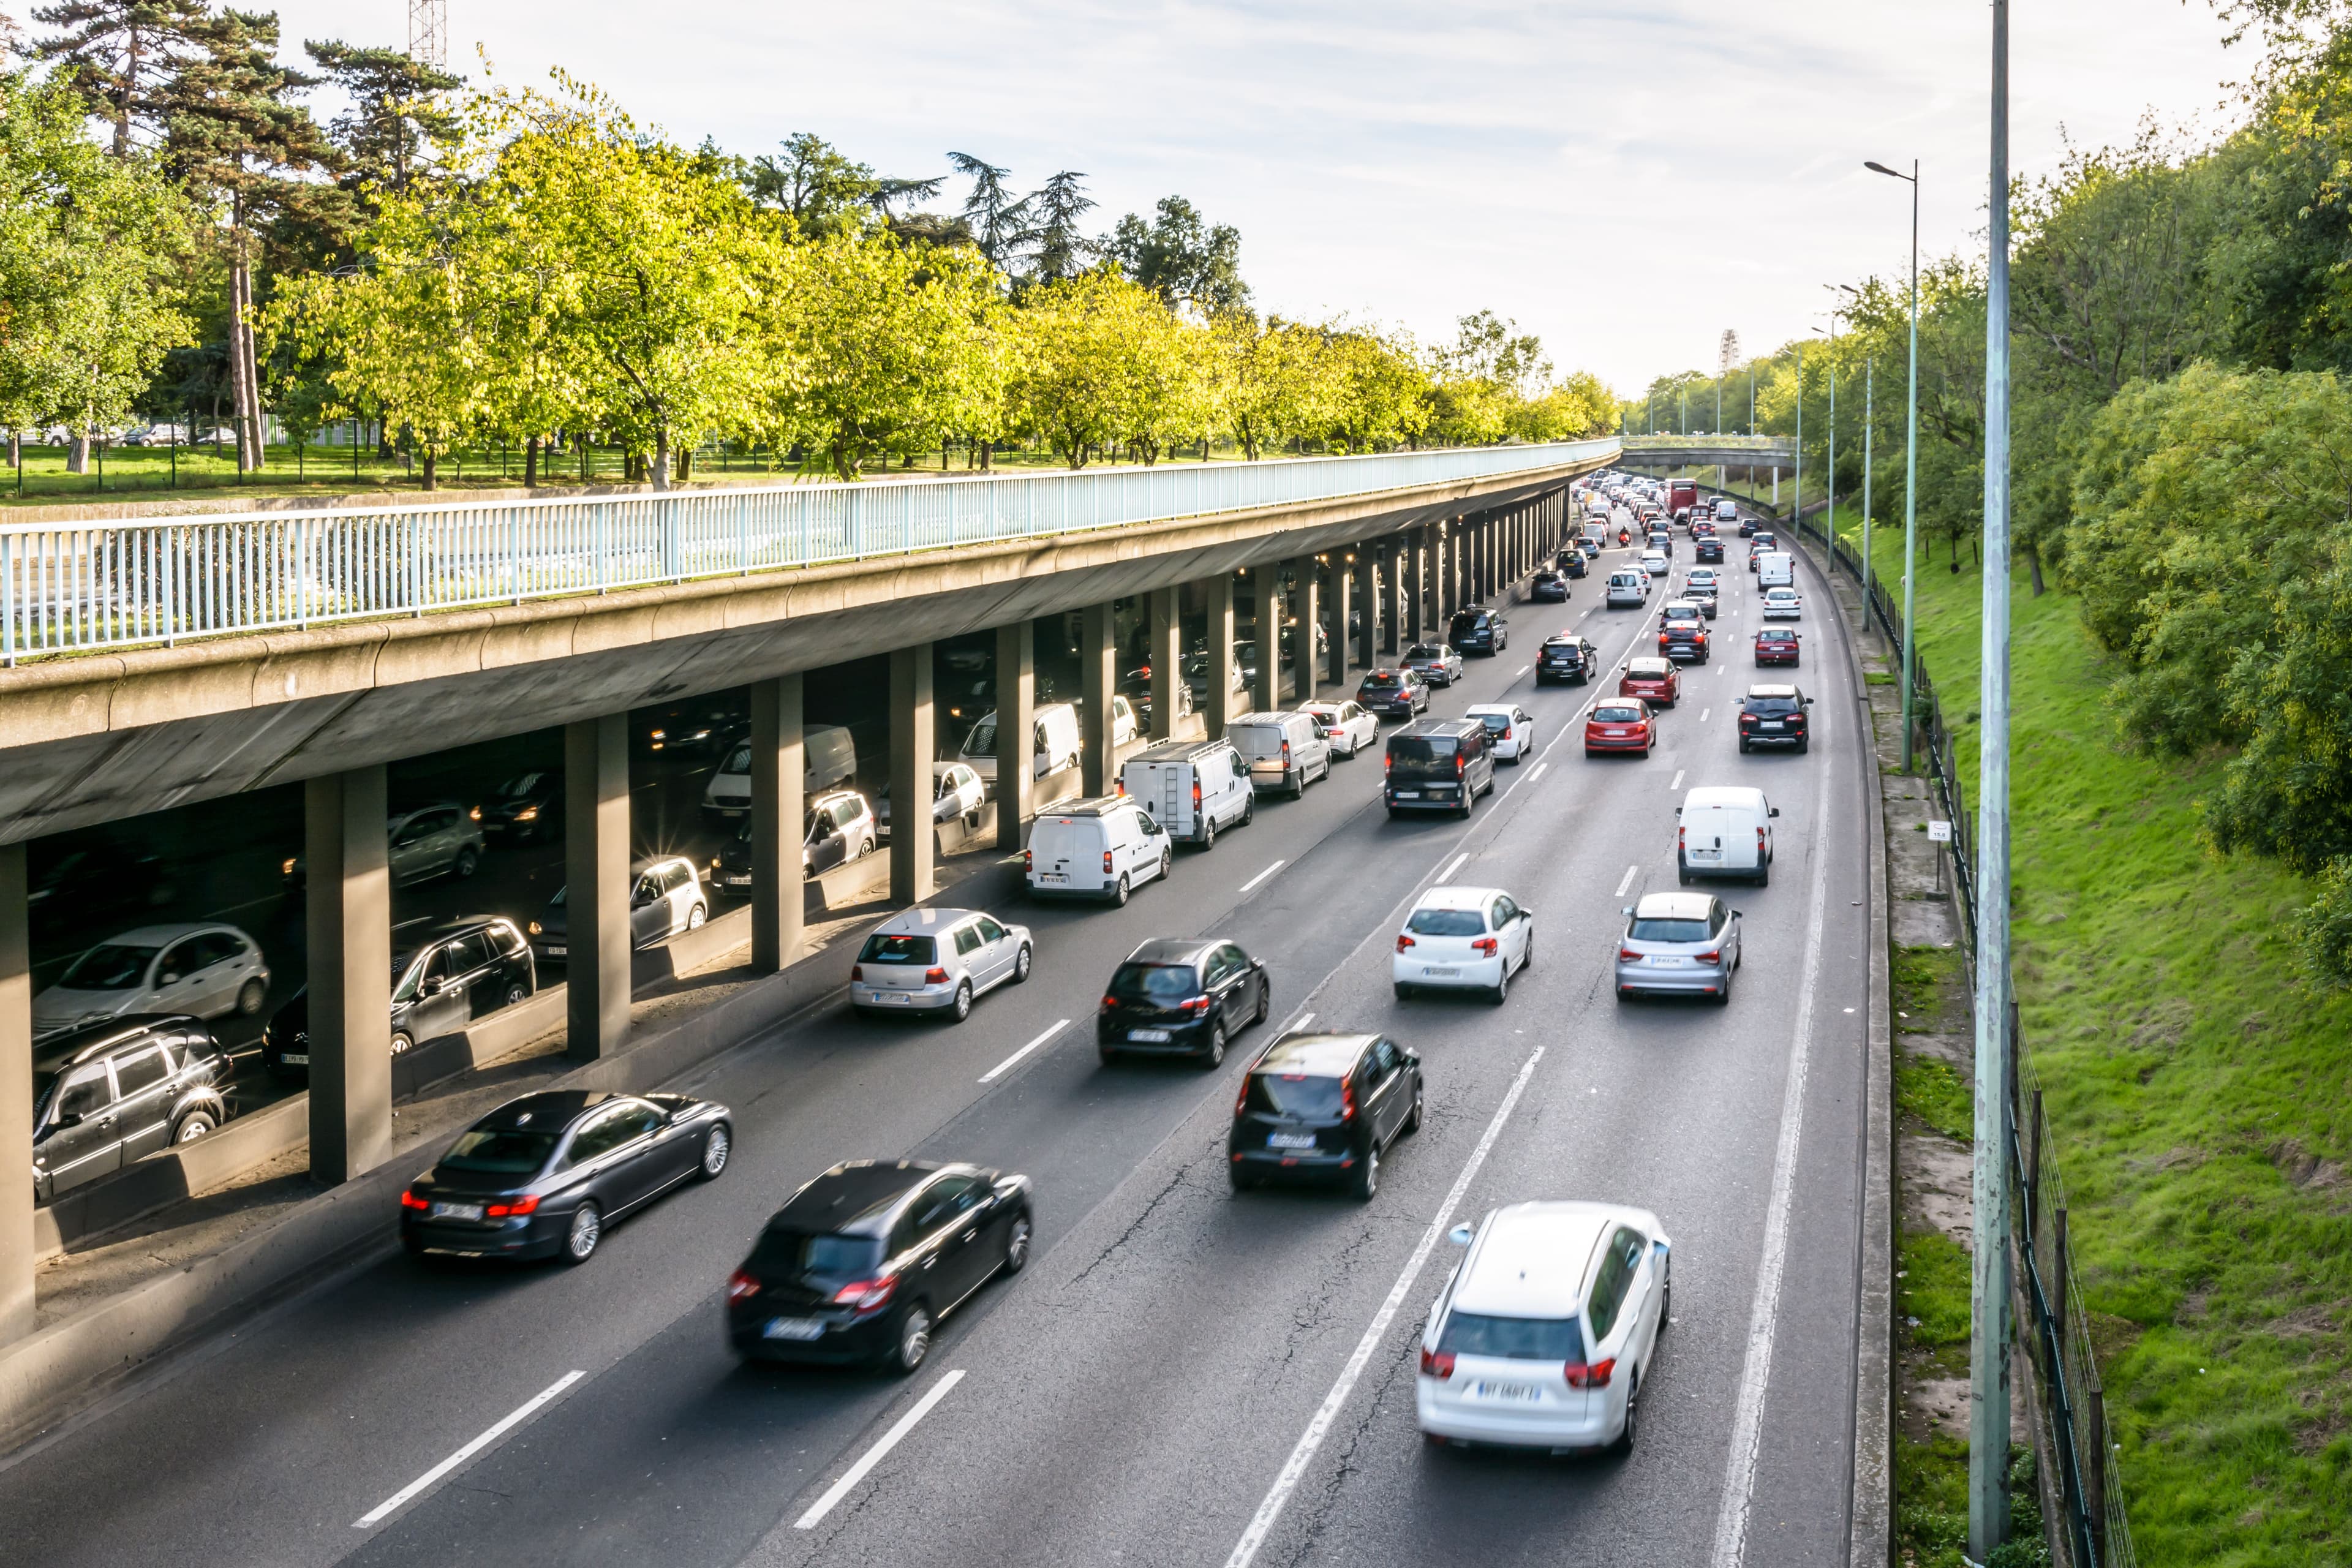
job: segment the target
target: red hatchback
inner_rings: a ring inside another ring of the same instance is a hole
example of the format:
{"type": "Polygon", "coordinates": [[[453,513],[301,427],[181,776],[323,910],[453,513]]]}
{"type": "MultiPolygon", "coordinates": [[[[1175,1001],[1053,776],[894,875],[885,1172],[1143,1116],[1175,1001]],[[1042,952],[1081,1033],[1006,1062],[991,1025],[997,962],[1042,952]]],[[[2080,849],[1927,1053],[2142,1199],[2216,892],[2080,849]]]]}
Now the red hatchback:
{"type": "Polygon", "coordinates": [[[1800,637],[1796,629],[1786,627],[1766,627],[1756,634],[1754,647],[1755,664],[1760,667],[1776,665],[1797,667],[1800,663],[1800,637]]]}
{"type": "Polygon", "coordinates": [[[1639,699],[1617,698],[1598,701],[1589,714],[1585,732],[1585,752],[1588,757],[1605,752],[1636,752],[1647,759],[1655,746],[1657,719],[1647,702],[1639,699]]]}
{"type": "Polygon", "coordinates": [[[1673,707],[1679,701],[1679,670],[1673,662],[1665,658],[1641,658],[1630,660],[1619,683],[1618,696],[1642,699],[1655,707],[1673,707]]]}

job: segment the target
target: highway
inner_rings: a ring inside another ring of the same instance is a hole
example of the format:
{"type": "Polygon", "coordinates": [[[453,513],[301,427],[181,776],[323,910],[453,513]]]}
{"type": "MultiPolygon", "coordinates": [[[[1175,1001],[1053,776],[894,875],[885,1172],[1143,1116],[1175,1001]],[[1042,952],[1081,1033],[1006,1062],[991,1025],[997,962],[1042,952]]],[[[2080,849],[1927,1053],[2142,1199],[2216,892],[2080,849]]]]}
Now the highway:
{"type": "Polygon", "coordinates": [[[1654,650],[1655,612],[1598,608],[1611,549],[1564,605],[1513,607],[1508,648],[1436,697],[1435,712],[1509,698],[1538,719],[1538,754],[1509,767],[1471,821],[1387,819],[1373,752],[1140,890],[1125,910],[1024,905],[994,911],[1036,931],[1035,976],[983,999],[961,1028],[861,1024],[835,1002],[719,1058],[687,1087],[735,1109],[735,1164],[615,1229],[586,1268],[425,1271],[398,1258],[340,1277],[131,1385],[79,1423],[0,1463],[11,1560],[52,1568],[156,1558],[265,1564],[1031,1564],[1822,1563],[1846,1561],[1867,972],[1867,739],[1826,585],[1806,577],[1805,668],[1757,672],[1747,653],[1758,619],[1744,542],[1729,538],[1715,661],[1689,668],[1655,757],[1585,759],[1578,737],[1592,688],[1534,688],[1529,668],[1546,631],[1578,626],[1612,660],[1654,650]],[[1424,1447],[1413,1426],[1414,1343],[1454,1253],[1437,1232],[1497,1204],[1532,1196],[1610,1198],[1655,1209],[1675,1236],[1675,1310],[1630,1459],[1523,1458],[1424,1447]],[[838,1158],[968,1158],[1034,1177],[1039,1251],[1024,1275],[983,1289],[911,1380],[738,1365],[721,1334],[722,1285],[769,1211],[838,1158]],[[1228,1189],[1223,1141],[1236,1080],[1274,1026],[1245,1037],[1223,1068],[1097,1062],[1090,1019],[1111,968],[1148,935],[1227,934],[1271,967],[1276,1022],[1385,1031],[1423,1055],[1429,1117],[1385,1162],[1379,1197],[1228,1189]],[[1619,1004],[1608,981],[1623,904],[1675,882],[1675,806],[1687,786],[1754,783],[1780,807],[1771,885],[1720,889],[1745,916],[1745,964],[1732,1005],[1619,1004]],[[1537,960],[1504,1004],[1392,996],[1389,942],[1406,901],[1439,880],[1501,886],[1537,912],[1537,960]],[[1795,679],[1818,699],[1810,755],[1737,753],[1734,700],[1757,679],[1795,679]]]}

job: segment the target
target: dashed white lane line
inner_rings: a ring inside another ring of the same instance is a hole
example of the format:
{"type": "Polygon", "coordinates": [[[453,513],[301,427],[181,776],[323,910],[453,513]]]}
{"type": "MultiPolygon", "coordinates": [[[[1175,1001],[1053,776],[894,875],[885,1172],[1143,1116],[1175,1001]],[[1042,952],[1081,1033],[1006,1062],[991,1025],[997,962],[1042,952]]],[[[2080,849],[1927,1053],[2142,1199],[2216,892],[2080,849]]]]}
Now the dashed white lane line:
{"type": "Polygon", "coordinates": [[[978,1079],[982,1084],[989,1083],[1052,1039],[1069,1024],[1069,1019],[1059,1019],[978,1079]]]}
{"type": "Polygon", "coordinates": [[[1685,770],[1678,770],[1670,784],[1669,787],[1670,793],[1680,790],[1685,777],[1685,770]]]}
{"type": "Polygon", "coordinates": [[[1638,874],[1638,864],[1629,866],[1625,874],[1617,888],[1613,896],[1621,898],[1624,896],[1633,884],[1638,874]]]}
{"type": "Polygon", "coordinates": [[[1454,873],[1465,864],[1469,857],[1465,851],[1455,856],[1439,873],[1435,880],[1442,884],[1450,879],[1454,873]]]}
{"type": "Polygon", "coordinates": [[[1702,722],[1711,715],[1711,707],[1703,709],[1700,718],[1702,722]]]}
{"type": "Polygon", "coordinates": [[[1287,861],[1278,858],[1240,888],[1239,891],[1243,893],[1249,892],[1276,874],[1287,861]]]}
{"type": "Polygon", "coordinates": [[[370,1530],[478,1456],[587,1374],[582,1370],[573,1369],[353,1523],[355,1529],[370,1530]]]}
{"type": "Polygon", "coordinates": [[[912,1429],[966,1375],[961,1368],[949,1372],[794,1522],[795,1530],[812,1531],[912,1429]]]}
{"type": "Polygon", "coordinates": [[[1307,1011],[1301,1014],[1278,1032],[1277,1037],[1303,1032],[1313,1022],[1317,1016],[1313,1011],[1307,1011]]]}
{"type": "Polygon", "coordinates": [[[1514,680],[1526,676],[1532,668],[1532,664],[1520,667],[1513,678],[1514,680]]]}
{"type": "Polygon", "coordinates": [[[1539,778],[1548,768],[1549,764],[1548,761],[1538,763],[1531,773],[1528,775],[1527,782],[1531,783],[1539,778]]]}

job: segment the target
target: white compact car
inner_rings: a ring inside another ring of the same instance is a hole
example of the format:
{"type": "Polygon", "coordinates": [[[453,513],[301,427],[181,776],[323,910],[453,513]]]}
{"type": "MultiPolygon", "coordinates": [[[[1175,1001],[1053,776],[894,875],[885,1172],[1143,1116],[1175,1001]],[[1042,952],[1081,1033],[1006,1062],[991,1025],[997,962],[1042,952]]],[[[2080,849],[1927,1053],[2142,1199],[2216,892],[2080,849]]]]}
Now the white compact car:
{"type": "Polygon", "coordinates": [[[56,984],[34,996],[31,1005],[33,1034],[38,1039],[127,1014],[184,1014],[209,1020],[233,1012],[248,1017],[259,1013],[268,990],[270,973],[259,947],[243,931],[221,923],[150,925],[123,932],[89,948],[66,969],[56,984]]]}
{"type": "Polygon", "coordinates": [[[918,907],[893,918],[869,934],[852,970],[850,990],[852,1007],[864,1016],[897,1012],[944,1012],[960,1023],[969,1016],[974,999],[999,985],[1026,981],[1034,960],[1031,932],[1025,927],[1000,922],[982,910],[918,907]]]}
{"type": "Polygon", "coordinates": [[[1652,577],[1662,577],[1668,574],[1671,564],[1670,558],[1665,552],[1658,550],[1644,551],[1640,558],[1643,569],[1652,577]]]}
{"type": "Polygon", "coordinates": [[[1790,586],[1775,586],[1766,590],[1763,596],[1761,614],[1765,619],[1801,619],[1802,601],[1796,589],[1790,586]]]}
{"type": "Polygon", "coordinates": [[[1364,746],[1373,743],[1379,738],[1380,719],[1350,700],[1335,702],[1318,702],[1302,705],[1301,710],[1321,728],[1334,755],[1345,759],[1354,757],[1364,746]]]}
{"type": "Polygon", "coordinates": [[[1536,722],[1525,710],[1511,703],[1475,704],[1465,710],[1464,717],[1479,720],[1488,731],[1489,742],[1497,762],[1517,763],[1533,752],[1536,743],[1536,722]]]}
{"type": "Polygon", "coordinates": [[[1506,891],[1493,888],[1439,887],[1423,893],[1407,916],[1395,941],[1391,976],[1400,1000],[1423,989],[1478,989],[1498,1005],[1506,1000],[1510,975],[1525,969],[1532,961],[1532,911],[1519,906],[1506,891]]]}
{"type": "Polygon", "coordinates": [[[1671,1316],[1671,1244],[1655,1215],[1637,1208],[1588,1202],[1538,1201],[1507,1205],[1449,1233],[1467,1252],[1427,1316],[1416,1389],[1418,1425],[1433,1441],[1561,1452],[1602,1448],[1629,1455],[1637,1441],[1639,1396],[1671,1316]]]}

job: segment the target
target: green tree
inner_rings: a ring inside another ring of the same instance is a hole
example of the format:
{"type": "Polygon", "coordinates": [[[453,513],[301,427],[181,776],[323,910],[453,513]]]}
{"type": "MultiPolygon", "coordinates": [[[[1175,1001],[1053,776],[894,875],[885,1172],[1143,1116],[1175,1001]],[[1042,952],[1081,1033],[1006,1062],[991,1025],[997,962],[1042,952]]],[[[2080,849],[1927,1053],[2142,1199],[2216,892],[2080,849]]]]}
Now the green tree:
{"type": "Polygon", "coordinates": [[[1204,319],[1247,308],[1250,292],[1239,275],[1240,233],[1231,225],[1210,226],[1187,199],[1172,195],[1159,201],[1150,224],[1132,213],[1123,216],[1100,248],[1105,256],[1116,263],[1129,279],[1155,292],[1171,309],[1188,308],[1204,319]]]}
{"type": "Polygon", "coordinates": [[[464,86],[463,78],[391,48],[307,40],[303,47],[325,80],[341,90],[349,106],[328,124],[327,132],[338,153],[340,182],[352,191],[406,192],[415,179],[433,174],[438,151],[454,143],[462,134],[462,113],[445,100],[464,86]]]}
{"type": "Polygon", "coordinates": [[[1367,328],[1332,324],[1323,329],[1325,361],[1332,385],[1327,438],[1344,452],[1365,453],[1417,440],[1431,429],[1434,410],[1435,386],[1410,342],[1367,328]]]}
{"type": "Polygon", "coordinates": [[[1012,316],[1014,365],[1007,397],[1019,426],[1038,435],[1073,470],[1084,468],[1097,450],[1118,440],[1135,440],[1150,459],[1172,435],[1198,433],[1208,416],[1203,392],[1211,370],[1185,327],[1152,292],[1107,268],[1034,289],[1012,316]]]}
{"type": "Polygon", "coordinates": [[[204,58],[217,25],[205,0],[58,0],[32,10],[35,21],[61,30],[37,45],[36,58],[54,63],[93,115],[112,126],[114,155],[126,157],[137,142],[159,142],[179,100],[176,83],[183,73],[204,58]]]}
{"type": "Polygon", "coordinates": [[[1004,180],[1011,171],[965,153],[950,152],[947,156],[952,168],[973,183],[961,211],[969,231],[985,258],[1001,271],[1010,272],[1031,218],[1029,199],[1013,197],[1004,180]]]}
{"type": "Polygon", "coordinates": [[[1249,461],[1297,437],[1320,438],[1337,424],[1339,383],[1323,330],[1269,317],[1262,321],[1244,311],[1228,311],[1216,318],[1211,328],[1224,420],[1249,461]]]}
{"type": "Polygon", "coordinates": [[[1083,172],[1059,171],[1021,204],[1032,225],[1020,237],[1031,252],[1026,281],[1033,283],[1060,281],[1076,276],[1093,264],[1096,247],[1079,227],[1085,215],[1097,205],[1083,192],[1083,172]]]}

